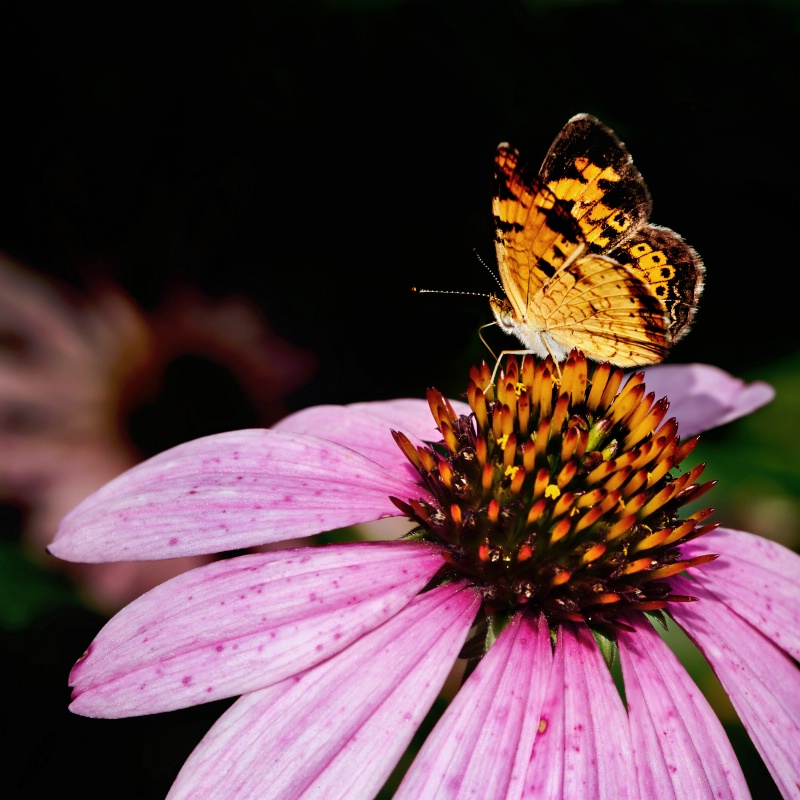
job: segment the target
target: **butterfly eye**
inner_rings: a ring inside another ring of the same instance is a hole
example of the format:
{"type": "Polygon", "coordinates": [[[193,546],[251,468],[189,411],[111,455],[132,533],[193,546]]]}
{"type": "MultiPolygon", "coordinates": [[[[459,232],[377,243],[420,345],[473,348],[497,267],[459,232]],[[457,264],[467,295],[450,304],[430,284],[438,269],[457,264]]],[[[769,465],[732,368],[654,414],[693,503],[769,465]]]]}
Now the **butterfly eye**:
{"type": "Polygon", "coordinates": [[[501,327],[505,328],[506,330],[513,331],[516,329],[516,324],[514,318],[514,311],[510,308],[505,308],[498,316],[498,321],[501,327]]]}

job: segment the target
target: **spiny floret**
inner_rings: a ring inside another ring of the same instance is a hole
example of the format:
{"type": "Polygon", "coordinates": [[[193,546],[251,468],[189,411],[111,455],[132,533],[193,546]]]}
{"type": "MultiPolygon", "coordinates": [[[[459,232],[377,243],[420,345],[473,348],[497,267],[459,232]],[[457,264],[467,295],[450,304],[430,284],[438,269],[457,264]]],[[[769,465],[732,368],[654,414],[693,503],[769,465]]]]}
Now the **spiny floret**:
{"type": "Polygon", "coordinates": [[[642,373],[631,376],[623,386],[623,372],[601,363],[591,374],[585,356],[573,350],[557,379],[550,359],[537,362],[528,354],[520,364],[512,358],[494,385],[487,365],[472,370],[466,398],[473,414],[459,417],[441,393],[431,389],[427,398],[442,441],[432,446],[415,446],[400,432],[394,438],[418,472],[429,496],[393,502],[419,526],[418,535],[447,548],[449,568],[443,579],[456,575],[470,579],[483,590],[487,614],[535,604],[553,620],[564,619],[611,624],[623,610],[658,610],[668,603],[690,599],[672,595],[666,578],[715,556],[682,559],[679,545],[716,527],[702,524],[712,512],[707,509],[680,519],[678,508],[704,494],[713,483],[696,484],[704,465],[699,465],[675,478],[672,474],[695,447],[697,438],[681,443],[674,418],[664,422],[669,403],[646,392],[642,373]]]}

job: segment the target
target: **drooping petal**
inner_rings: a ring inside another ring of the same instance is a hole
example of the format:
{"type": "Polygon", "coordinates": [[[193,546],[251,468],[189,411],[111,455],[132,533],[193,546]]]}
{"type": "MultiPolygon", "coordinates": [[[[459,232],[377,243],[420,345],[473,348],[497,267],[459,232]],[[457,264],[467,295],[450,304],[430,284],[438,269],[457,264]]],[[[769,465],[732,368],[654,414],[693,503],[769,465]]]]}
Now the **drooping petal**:
{"type": "Polygon", "coordinates": [[[417,497],[424,493],[408,475],[390,472],[375,462],[343,446],[314,437],[287,432],[259,429],[218,434],[185,443],[143,462],[117,478],[83,501],[65,517],[49,550],[58,557],[74,561],[94,562],[162,558],[222,552],[300,537],[389,516],[400,516],[388,496],[417,497]]]}
{"type": "Polygon", "coordinates": [[[87,716],[120,717],[170,710],[256,690],[294,675],[330,657],[397,613],[422,589],[443,562],[438,550],[420,543],[357,543],[254,554],[220,561],[178,576],[148,592],[117,614],[101,631],[69,678],[74,690],[71,711],[87,716]]]}
{"type": "MultiPolygon", "coordinates": [[[[353,450],[375,461],[384,467],[399,474],[404,474],[411,478],[418,475],[391,435],[392,426],[383,418],[369,412],[369,404],[357,404],[367,406],[367,410],[350,406],[316,406],[307,408],[286,417],[274,425],[272,429],[328,439],[353,450]]],[[[434,425],[428,405],[420,401],[428,415],[430,427],[434,425]]],[[[395,426],[394,430],[403,430],[395,426]]]]}
{"type": "MultiPolygon", "coordinates": [[[[403,433],[416,444],[441,439],[427,401],[412,399],[399,399],[388,401],[356,403],[345,406],[317,406],[307,408],[286,417],[274,425],[273,429],[311,435],[327,439],[352,449],[370,458],[390,470],[413,478],[417,474],[392,437],[391,431],[395,430],[403,433]]],[[[452,405],[456,413],[467,415],[471,413],[468,404],[452,401],[452,405]]]]}
{"type": "Polygon", "coordinates": [[[800,784],[800,749],[796,746],[800,738],[800,669],[779,647],[697,582],[681,577],[671,579],[675,593],[696,596],[700,602],[670,604],[670,614],[698,647],[710,663],[784,797],[797,797],[800,784]]]}
{"type": "Polygon", "coordinates": [[[720,553],[720,558],[690,572],[691,576],[714,594],[722,603],[733,610],[796,659],[800,660],[800,556],[780,544],[752,534],[731,529],[718,529],[683,546],[682,551],[685,558],[706,553],[720,553]]]}
{"type": "MultiPolygon", "coordinates": [[[[410,437],[418,438],[423,441],[439,441],[441,436],[436,427],[427,401],[411,398],[376,402],[365,402],[350,404],[348,408],[359,413],[369,413],[386,421],[393,429],[402,431],[410,437]]],[[[451,406],[457,415],[469,416],[472,412],[468,404],[462,401],[450,400],[451,406]]]]}
{"type": "Polygon", "coordinates": [[[426,741],[394,796],[394,800],[414,800],[431,797],[498,799],[514,796],[507,791],[512,780],[512,767],[521,749],[523,772],[527,766],[552,659],[549,629],[543,617],[537,621],[518,615],[509,624],[461,689],[426,741]],[[525,722],[531,735],[524,738],[525,722]]]}
{"type": "Polygon", "coordinates": [[[749,414],[772,400],[775,393],[771,386],[761,381],[747,383],[714,366],[702,364],[661,365],[648,368],[645,372],[645,381],[648,392],[655,391],[656,399],[666,396],[670,402],[670,416],[675,416],[679,423],[679,432],[682,437],[691,436],[749,414]]]}
{"type": "Polygon", "coordinates": [[[716,800],[747,798],[749,791],[735,754],[715,713],[680,663],[649,622],[628,620],[636,629],[635,633],[617,632],[639,786],[642,797],[649,797],[656,786],[659,800],[682,800],[686,798],[716,800]]]}
{"type": "MultiPolygon", "coordinates": [[[[399,450],[389,433],[392,429],[404,432],[409,438],[423,442],[438,441],[441,437],[431,413],[429,404],[423,400],[410,398],[393,400],[355,403],[344,406],[331,405],[310,407],[289,415],[274,425],[273,429],[304,433],[331,440],[365,454],[385,452],[392,456],[399,450]]],[[[450,401],[454,411],[460,415],[468,415],[472,412],[467,404],[459,401],[450,401]]]]}
{"type": "Polygon", "coordinates": [[[541,718],[521,797],[541,799],[590,798],[615,800],[639,797],[628,717],[610,673],[588,629],[584,626],[563,625],[560,629],[551,673],[541,713],[541,718]]]}
{"type": "Polygon", "coordinates": [[[170,800],[228,797],[253,800],[316,798],[368,798],[374,796],[393,769],[434,700],[456,658],[480,604],[478,592],[461,584],[447,584],[419,596],[397,615],[337,655],[301,675],[240,699],[221,717],[187,760],[169,794],[170,800]]]}

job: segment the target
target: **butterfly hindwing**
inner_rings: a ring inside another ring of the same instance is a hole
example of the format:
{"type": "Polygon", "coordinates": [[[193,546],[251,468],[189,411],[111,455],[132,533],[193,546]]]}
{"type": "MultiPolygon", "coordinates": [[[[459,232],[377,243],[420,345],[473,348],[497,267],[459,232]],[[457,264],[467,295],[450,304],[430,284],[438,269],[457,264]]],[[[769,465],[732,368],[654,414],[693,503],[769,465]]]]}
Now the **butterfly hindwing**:
{"type": "Polygon", "coordinates": [[[630,266],[649,283],[658,298],[664,303],[669,319],[669,329],[672,341],[677,341],[686,333],[693,318],[704,284],[704,266],[698,254],[675,231],[656,225],[645,225],[609,255],[617,261],[630,266]]]}
{"type": "Polygon", "coordinates": [[[568,270],[564,270],[548,285],[547,290],[539,299],[542,306],[545,331],[565,349],[579,348],[596,360],[609,360],[620,366],[630,366],[662,360],[669,349],[664,307],[646,283],[632,279],[630,268],[602,255],[591,254],[577,260],[568,270]]]}

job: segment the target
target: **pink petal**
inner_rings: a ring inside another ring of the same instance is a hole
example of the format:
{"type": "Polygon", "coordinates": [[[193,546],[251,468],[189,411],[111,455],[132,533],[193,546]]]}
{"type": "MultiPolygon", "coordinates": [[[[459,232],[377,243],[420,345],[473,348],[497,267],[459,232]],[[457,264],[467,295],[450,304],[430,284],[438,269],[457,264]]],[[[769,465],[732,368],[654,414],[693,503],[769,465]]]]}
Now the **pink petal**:
{"type": "Polygon", "coordinates": [[[416,800],[423,797],[478,798],[485,800],[509,797],[508,788],[512,778],[512,768],[521,751],[523,774],[529,759],[552,657],[549,630],[543,618],[535,622],[518,614],[509,624],[462,688],[426,741],[394,796],[394,800],[416,800]]]}
{"type": "MultiPolygon", "coordinates": [[[[393,429],[402,431],[411,438],[416,438],[422,441],[438,441],[442,439],[434,421],[427,401],[411,398],[376,402],[354,403],[347,407],[355,412],[372,414],[386,421],[393,429]]],[[[451,406],[457,415],[469,416],[472,412],[468,404],[464,402],[451,400],[451,406]]]]}
{"type": "Polygon", "coordinates": [[[315,406],[300,411],[285,418],[273,426],[273,430],[314,436],[327,439],[349,448],[371,459],[387,469],[412,479],[417,474],[392,437],[390,425],[383,419],[367,412],[354,410],[348,406],[315,406]]]}
{"type": "MultiPolygon", "coordinates": [[[[437,429],[427,401],[414,399],[401,399],[381,402],[357,403],[345,406],[314,406],[288,416],[274,425],[272,429],[312,435],[331,440],[350,448],[376,461],[387,469],[417,475],[391,436],[391,430],[401,431],[416,443],[441,440],[441,436],[437,429]]],[[[456,413],[468,415],[472,412],[467,404],[453,401],[452,405],[456,413]]]]}
{"type": "Polygon", "coordinates": [[[180,445],[132,468],[83,501],[65,517],[49,550],[56,556],[69,560],[90,562],[163,558],[221,552],[305,536],[399,514],[388,495],[417,498],[425,493],[408,475],[393,473],[346,447],[319,438],[272,430],[244,430],[210,436],[180,445]]]}
{"type": "Polygon", "coordinates": [[[716,715],[682,666],[648,621],[636,621],[636,633],[618,632],[618,638],[639,787],[642,797],[647,797],[658,786],[658,797],[663,800],[743,798],[748,796],[748,788],[734,752],[716,715]]]}
{"type": "Polygon", "coordinates": [[[670,614],[700,649],[714,670],[784,797],[797,796],[800,779],[800,712],[800,671],[795,663],[777,646],[696,582],[679,576],[671,580],[675,593],[696,596],[700,602],[670,605],[670,614]]]}
{"type": "Polygon", "coordinates": [[[568,798],[618,799],[639,797],[634,766],[632,744],[627,714],[610,673],[588,629],[581,625],[564,625],[560,628],[553,665],[541,714],[541,719],[525,781],[522,797],[563,799],[568,798]]]}
{"type": "Polygon", "coordinates": [[[702,364],[662,365],[649,368],[645,371],[645,382],[648,392],[654,391],[657,399],[667,395],[670,402],[670,415],[676,417],[679,423],[679,432],[682,437],[691,436],[749,414],[772,400],[775,393],[771,386],[759,380],[748,384],[743,381],[716,367],[702,364]]]}
{"type": "Polygon", "coordinates": [[[456,658],[481,602],[476,590],[449,583],[419,596],[397,615],[337,655],[305,673],[263,690],[242,697],[221,717],[187,760],[169,795],[169,799],[223,797],[292,800],[303,798],[372,798],[390,774],[437,695],[456,658]]]}
{"type": "Polygon", "coordinates": [[[264,688],[323,661],[391,618],[421,590],[444,562],[437,549],[419,543],[357,543],[254,554],[220,561],[178,576],[137,599],[109,621],[70,674],[73,690],[72,712],[88,716],[121,717],[175,709],[264,688]]]}
{"type": "Polygon", "coordinates": [[[800,556],[776,542],[745,532],[729,529],[719,529],[683,546],[682,551],[685,557],[709,553],[719,553],[721,558],[690,571],[691,576],[712,593],[726,606],[733,610],[796,659],[800,660],[800,556]]]}

